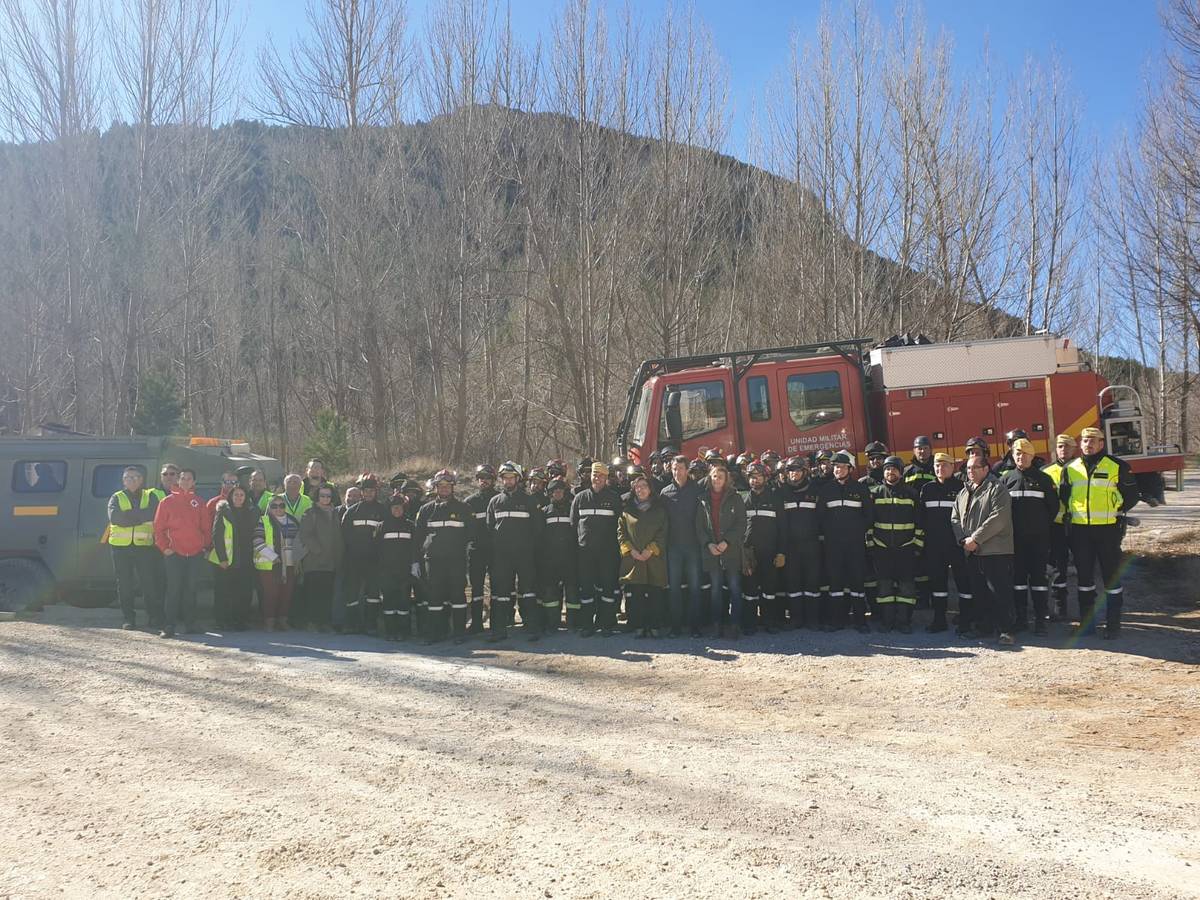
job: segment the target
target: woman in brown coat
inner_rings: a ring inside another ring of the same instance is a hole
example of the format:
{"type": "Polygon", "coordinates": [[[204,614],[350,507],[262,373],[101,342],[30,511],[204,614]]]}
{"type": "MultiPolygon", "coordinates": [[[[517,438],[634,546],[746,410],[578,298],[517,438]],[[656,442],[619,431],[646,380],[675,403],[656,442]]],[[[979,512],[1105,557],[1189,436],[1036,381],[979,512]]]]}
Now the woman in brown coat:
{"type": "Polygon", "coordinates": [[[667,544],[667,511],[655,495],[648,477],[639,467],[632,470],[630,493],[618,522],[618,538],[621,555],[621,580],[626,588],[628,621],[639,637],[660,636],[660,627],[665,624],[665,590],[668,583],[665,551],[667,544]]]}

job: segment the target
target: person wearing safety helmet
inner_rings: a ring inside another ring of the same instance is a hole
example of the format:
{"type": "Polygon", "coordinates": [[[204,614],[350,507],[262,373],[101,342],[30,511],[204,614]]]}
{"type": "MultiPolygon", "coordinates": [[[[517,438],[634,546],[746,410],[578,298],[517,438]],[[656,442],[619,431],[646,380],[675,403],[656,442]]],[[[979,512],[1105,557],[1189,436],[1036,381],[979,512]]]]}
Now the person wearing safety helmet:
{"type": "Polygon", "coordinates": [[[376,532],[386,516],[387,510],[378,500],[378,477],[370,473],[363,473],[356,482],[363,498],[343,512],[341,528],[345,549],[343,592],[345,608],[344,624],[349,630],[364,633],[373,633],[382,607],[382,593],[378,575],[378,559],[376,549],[376,532]]]}
{"type": "Polygon", "coordinates": [[[468,532],[467,555],[468,578],[471,596],[469,635],[479,635],[483,633],[485,585],[488,578],[492,555],[491,542],[492,535],[486,526],[487,506],[497,493],[495,487],[496,471],[489,463],[476,466],[474,478],[477,489],[463,500],[471,514],[471,525],[468,532]]]}
{"type": "Polygon", "coordinates": [[[848,451],[840,451],[831,459],[834,478],[819,489],[818,517],[825,540],[825,561],[830,603],[819,610],[821,624],[824,630],[833,631],[845,627],[849,614],[853,612],[856,629],[867,632],[864,580],[868,543],[872,537],[873,508],[871,491],[863,484],[853,478],[854,461],[848,451]]]}
{"type": "Polygon", "coordinates": [[[590,486],[578,492],[573,499],[571,515],[577,534],[579,554],[580,635],[586,637],[599,630],[606,634],[615,634],[619,601],[618,572],[620,553],[617,538],[617,519],[621,512],[622,500],[608,485],[608,468],[602,463],[593,463],[590,474],[590,486]]]}
{"type": "Polygon", "coordinates": [[[832,466],[832,452],[826,448],[816,452],[813,458],[811,477],[818,488],[833,479],[832,466]]]}
{"type": "Polygon", "coordinates": [[[947,617],[949,580],[947,570],[953,575],[959,603],[958,628],[960,635],[970,629],[972,591],[970,578],[962,548],[951,527],[950,518],[955,500],[962,488],[962,482],[955,474],[955,460],[948,454],[939,452],[934,455],[935,482],[924,482],[919,496],[921,525],[925,535],[925,546],[922,558],[922,569],[928,577],[934,619],[927,628],[928,633],[941,633],[948,629],[947,617]]]}
{"type": "Polygon", "coordinates": [[[628,492],[629,486],[627,471],[629,464],[629,460],[622,456],[616,456],[611,461],[609,465],[608,483],[609,487],[622,497],[628,492]]]}
{"type": "Polygon", "coordinates": [[[730,474],[733,486],[741,493],[749,489],[749,484],[745,474],[745,468],[751,463],[756,461],[756,457],[754,453],[749,451],[742,451],[736,458],[734,467],[730,469],[730,474]]]}
{"type": "Polygon", "coordinates": [[[745,616],[742,625],[746,635],[754,634],[760,622],[769,634],[775,634],[783,624],[784,612],[780,582],[781,571],[786,563],[787,535],[781,498],[768,486],[768,468],[760,461],[747,464],[745,472],[750,489],[742,494],[746,518],[744,581],[745,616]]]}
{"type": "Polygon", "coordinates": [[[913,460],[905,469],[903,475],[904,482],[912,487],[915,492],[919,493],[924,484],[935,480],[932,442],[927,435],[919,435],[913,439],[913,460]]]}
{"type": "Polygon", "coordinates": [[[888,450],[885,444],[879,441],[869,442],[864,451],[867,458],[868,470],[860,479],[861,482],[872,488],[879,486],[883,483],[883,464],[888,455],[888,450]]]}
{"type": "Polygon", "coordinates": [[[537,466],[531,469],[528,473],[526,485],[526,492],[537,504],[539,508],[546,503],[545,487],[549,479],[548,473],[544,467],[537,466]]]}
{"type": "Polygon", "coordinates": [[[1028,630],[1030,598],[1032,594],[1034,634],[1045,635],[1048,612],[1049,588],[1046,569],[1049,557],[1050,527],[1059,510],[1058,485],[1042,470],[1034,467],[1034,450],[1032,442],[1024,438],[1016,438],[1010,449],[1013,467],[999,476],[1001,484],[1007,489],[1012,500],[1011,506],[1014,540],[1013,573],[1013,603],[1012,618],[1014,633],[1028,630]]]}
{"type": "Polygon", "coordinates": [[[704,460],[698,459],[694,459],[687,463],[687,471],[689,479],[698,485],[702,485],[707,476],[709,470],[709,466],[704,460]]]}
{"type": "Polygon", "coordinates": [[[590,457],[584,457],[579,461],[575,471],[576,476],[574,485],[571,492],[573,496],[590,487],[591,483],[591,471],[595,461],[590,457]]]}
{"type": "Polygon", "coordinates": [[[426,579],[425,589],[427,603],[425,643],[433,643],[446,639],[448,624],[450,634],[458,644],[465,640],[468,608],[464,593],[467,577],[467,549],[474,521],[472,509],[453,495],[457,478],[452,471],[442,469],[433,476],[434,498],[422,506],[416,517],[416,525],[421,541],[421,553],[426,579]]]}
{"type": "Polygon", "coordinates": [[[398,641],[412,636],[413,567],[417,564],[419,541],[415,523],[407,511],[408,500],[399,485],[391,493],[387,512],[376,533],[377,552],[380,563],[380,576],[382,589],[384,638],[389,641],[398,641]]]}
{"type": "Polygon", "coordinates": [[[788,599],[789,627],[794,629],[804,627],[806,623],[816,626],[818,621],[818,605],[821,583],[821,555],[820,524],[818,519],[819,487],[811,477],[807,461],[802,456],[792,456],[784,462],[786,485],[780,491],[787,536],[785,578],[788,599]]]}
{"type": "Polygon", "coordinates": [[[541,537],[542,517],[540,506],[525,492],[522,483],[522,471],[516,463],[507,461],[497,469],[502,488],[489,502],[486,520],[492,539],[493,556],[490,564],[492,599],[489,642],[496,642],[507,638],[507,628],[512,624],[514,608],[519,600],[521,616],[527,638],[532,641],[538,640],[542,634],[541,609],[537,600],[536,563],[535,553],[541,537]]]}
{"type": "Polygon", "coordinates": [[[917,558],[924,545],[924,536],[919,517],[916,494],[903,480],[904,463],[897,455],[885,457],[883,468],[884,483],[873,490],[872,552],[878,584],[877,608],[882,615],[877,629],[884,632],[896,629],[905,634],[911,633],[912,617],[916,602],[915,581],[917,558]]]}
{"type": "Polygon", "coordinates": [[[547,461],[545,467],[547,474],[549,480],[558,479],[566,480],[567,476],[567,467],[565,462],[561,459],[556,458],[547,461]]]}
{"type": "Polygon", "coordinates": [[[575,528],[571,519],[571,497],[569,485],[562,477],[556,477],[549,482],[546,489],[547,501],[541,509],[544,528],[537,552],[537,569],[544,627],[551,635],[559,629],[562,619],[562,609],[565,604],[568,629],[579,629],[580,606],[578,591],[578,544],[575,528]]]}

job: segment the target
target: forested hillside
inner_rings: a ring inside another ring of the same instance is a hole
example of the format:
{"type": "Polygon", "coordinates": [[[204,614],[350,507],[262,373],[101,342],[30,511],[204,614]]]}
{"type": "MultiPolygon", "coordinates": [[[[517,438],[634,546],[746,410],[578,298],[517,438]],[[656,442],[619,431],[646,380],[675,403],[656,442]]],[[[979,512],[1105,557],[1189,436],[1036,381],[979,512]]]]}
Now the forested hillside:
{"type": "MultiPolygon", "coordinates": [[[[193,432],[250,438],[260,447],[295,459],[317,428],[346,427],[355,466],[375,465],[417,452],[455,461],[607,451],[632,371],[643,357],[906,331],[953,339],[1055,328],[1104,353],[1153,347],[1153,328],[1163,326],[1162,358],[1139,371],[1157,395],[1155,427],[1166,438],[1186,433],[1195,310],[1162,295],[1132,333],[1088,276],[1084,158],[1058,74],[1051,65],[1021,74],[1038,85],[1038,103],[950,76],[949,47],[906,19],[885,33],[856,3],[827,17],[771,89],[750,165],[722,154],[730,117],[723,72],[703,23],[680,13],[644,28],[580,2],[567,3],[538,47],[518,43],[499,9],[466,0],[442,3],[425,32],[409,33],[400,4],[383,0],[322,0],[293,55],[239,60],[224,0],[130,3],[122,24],[103,23],[89,3],[4,0],[3,106],[10,142],[0,148],[0,390],[6,431],[27,431],[46,419],[104,435],[151,429],[178,419],[193,432]]],[[[1128,293],[1146,305],[1146,272],[1127,238],[1128,293]]]]}

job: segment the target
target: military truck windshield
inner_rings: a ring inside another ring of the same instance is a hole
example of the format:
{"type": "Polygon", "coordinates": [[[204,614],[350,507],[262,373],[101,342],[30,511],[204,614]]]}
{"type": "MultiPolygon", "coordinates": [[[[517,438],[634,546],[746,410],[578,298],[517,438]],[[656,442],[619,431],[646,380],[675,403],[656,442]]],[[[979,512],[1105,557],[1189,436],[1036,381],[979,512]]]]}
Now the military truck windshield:
{"type": "Polygon", "coordinates": [[[66,482],[67,466],[66,461],[18,461],[13,465],[12,482],[12,491],[19,493],[55,493],[63,491],[66,482]]]}

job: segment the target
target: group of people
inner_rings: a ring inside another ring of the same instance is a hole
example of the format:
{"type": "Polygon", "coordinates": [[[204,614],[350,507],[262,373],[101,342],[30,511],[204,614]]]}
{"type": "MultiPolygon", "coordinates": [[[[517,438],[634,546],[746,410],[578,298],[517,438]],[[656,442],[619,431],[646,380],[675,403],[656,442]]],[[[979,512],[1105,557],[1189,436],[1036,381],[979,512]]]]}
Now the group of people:
{"type": "Polygon", "coordinates": [[[270,491],[261,472],[246,467],[223,475],[221,494],[207,502],[196,495],[194,472],[164,465],[159,488],[145,488],[140,470],[131,467],[109,504],[109,536],[125,628],[135,628],[134,595],[140,585],[151,626],[167,637],[196,630],[195,593],[204,565],[212,566],[216,627],[233,630],[250,627],[255,595],[263,626],[344,630],[431,643],[483,634],[502,641],[518,619],[531,641],[566,627],[582,636],[630,631],[640,636],[726,636],[804,628],[911,632],[918,604],[933,608],[928,632],[947,631],[951,578],[958,598],[957,632],[1010,645],[1019,630],[1045,634],[1048,620],[1070,621],[1066,575],[1072,557],[1077,572],[1078,632],[1090,635],[1102,617],[1107,639],[1121,633],[1121,542],[1125,515],[1140,496],[1128,464],[1104,452],[1103,432],[1086,427],[1079,438],[1059,434],[1052,462],[1041,460],[1024,431],[1010,432],[1005,458],[993,462],[984,438],[969,440],[961,463],[918,436],[907,462],[876,441],[865,448],[868,470],[859,478],[849,451],[783,458],[771,451],[725,457],[711,448],[692,460],[665,447],[641,465],[580,460],[573,484],[561,459],[526,471],[514,462],[476,467],[472,493],[456,497],[457,475],[443,468],[424,484],[399,472],[387,481],[366,472],[341,496],[317,459],[270,491]]]}

